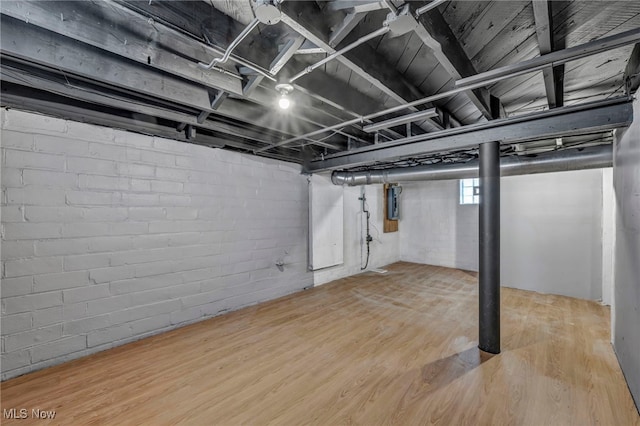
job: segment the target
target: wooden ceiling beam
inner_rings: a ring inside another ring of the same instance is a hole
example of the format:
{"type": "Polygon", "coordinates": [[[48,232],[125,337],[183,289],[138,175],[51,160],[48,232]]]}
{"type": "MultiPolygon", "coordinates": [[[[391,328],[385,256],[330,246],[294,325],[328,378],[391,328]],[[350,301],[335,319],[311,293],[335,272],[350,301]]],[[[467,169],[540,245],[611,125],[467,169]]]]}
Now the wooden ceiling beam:
{"type": "Polygon", "coordinates": [[[633,106],[631,100],[622,99],[608,101],[571,107],[565,107],[543,112],[508,118],[446,130],[436,133],[411,137],[385,144],[373,145],[346,152],[341,152],[313,160],[306,165],[305,170],[313,173],[341,168],[345,168],[395,160],[419,155],[474,148],[485,142],[500,141],[501,144],[507,144],[585,133],[593,133],[628,126],[633,120],[633,106]]]}
{"type": "MultiPolygon", "coordinates": [[[[417,24],[414,30],[424,44],[432,50],[438,61],[454,80],[475,75],[477,71],[442,15],[435,7],[417,18],[417,24]]],[[[465,92],[471,101],[482,114],[486,118],[490,120],[494,118],[491,108],[491,94],[487,88],[478,88],[465,92]]],[[[409,2],[411,10],[413,16],[423,4],[422,2],[417,3],[409,2]]],[[[501,117],[505,109],[500,105],[501,117]]]]}
{"type": "MultiPolygon", "coordinates": [[[[125,86],[136,92],[142,91],[154,96],[158,95],[203,111],[213,112],[210,102],[208,89],[224,90],[236,96],[241,81],[239,76],[229,76],[219,72],[200,69],[195,62],[175,55],[166,50],[177,51],[181,46],[191,53],[200,52],[195,60],[209,53],[210,47],[201,45],[182,34],[155,22],[152,31],[163,35],[157,35],[158,43],[149,43],[144,32],[114,32],[106,25],[94,23],[86,17],[101,16],[102,9],[95,13],[84,14],[81,20],[66,9],[62,13],[63,18],[74,22],[61,21],[58,7],[68,7],[65,2],[2,2],[3,23],[2,30],[13,31],[11,35],[2,38],[2,46],[15,56],[34,62],[42,61],[45,66],[56,67],[90,78],[120,87],[125,86]],[[165,58],[162,68],[153,66],[154,59],[148,60],[151,56],[155,58],[165,58]],[[184,63],[193,65],[192,70],[192,75],[185,71],[184,63]],[[24,24],[24,16],[30,16],[29,24],[24,24]],[[23,30],[14,28],[21,24],[27,27],[23,30]],[[233,86],[224,85],[225,81],[233,81],[233,86]],[[43,49],[39,46],[58,46],[54,48],[43,49]],[[219,75],[224,77],[223,83],[218,82],[219,75]],[[120,34],[127,34],[127,38],[121,37],[120,34]],[[123,60],[113,60],[119,57],[123,60]]],[[[298,119],[293,123],[278,119],[272,120],[297,131],[329,125],[342,118],[313,106],[305,99],[291,116],[298,119]]],[[[248,100],[268,108],[259,113],[255,112],[233,117],[250,122],[255,121],[256,117],[266,117],[273,114],[274,95],[263,88],[250,95],[248,100]]],[[[108,6],[102,2],[90,3],[99,8],[117,7],[118,21],[109,24],[128,29],[132,22],[143,21],[146,25],[146,20],[135,12],[117,4],[108,6]]],[[[222,107],[218,112],[226,110],[222,107]]],[[[286,128],[280,130],[287,132],[286,128]]]]}
{"type": "MultiPolygon", "coordinates": [[[[366,44],[362,44],[355,49],[349,51],[335,59],[399,104],[406,103],[420,98],[424,95],[399,72],[381,60],[373,48],[366,44]]],[[[329,44],[330,32],[323,19],[318,19],[318,15],[322,13],[313,2],[301,1],[282,2],[282,21],[315,45],[321,48],[328,54],[332,54],[336,52],[335,48],[329,44]]],[[[426,129],[430,131],[442,130],[441,125],[433,121],[427,121],[426,129]]],[[[410,107],[406,112],[418,110],[414,107],[410,107]]],[[[348,43],[347,39],[342,43],[348,43]]]]}
{"type": "Polygon", "coordinates": [[[628,61],[625,69],[624,78],[625,84],[627,84],[627,89],[630,94],[634,94],[638,89],[640,85],[640,43],[636,43],[628,61]]]}
{"type": "MultiPolygon", "coordinates": [[[[555,50],[557,45],[554,41],[554,35],[552,13],[552,6],[550,0],[533,0],[532,4],[537,37],[540,51],[540,55],[548,54],[555,50]]],[[[564,65],[554,66],[549,65],[542,70],[549,109],[563,106],[564,102],[564,90],[563,86],[564,78],[564,65]]]]}

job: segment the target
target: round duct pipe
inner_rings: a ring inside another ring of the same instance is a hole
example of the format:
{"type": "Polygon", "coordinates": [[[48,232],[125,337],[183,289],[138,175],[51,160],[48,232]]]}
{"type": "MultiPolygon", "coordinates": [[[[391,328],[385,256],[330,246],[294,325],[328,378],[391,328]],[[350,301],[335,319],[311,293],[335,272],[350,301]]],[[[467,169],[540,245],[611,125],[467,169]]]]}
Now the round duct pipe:
{"type": "MultiPolygon", "coordinates": [[[[507,176],[566,171],[608,167],[612,167],[612,145],[608,144],[580,149],[574,148],[531,156],[511,156],[501,158],[500,165],[501,176],[507,176]]],[[[458,179],[478,177],[478,160],[473,160],[466,163],[427,165],[379,170],[359,171],[355,172],[345,171],[333,171],[331,178],[333,184],[353,186],[428,180],[437,180],[458,179]]]]}

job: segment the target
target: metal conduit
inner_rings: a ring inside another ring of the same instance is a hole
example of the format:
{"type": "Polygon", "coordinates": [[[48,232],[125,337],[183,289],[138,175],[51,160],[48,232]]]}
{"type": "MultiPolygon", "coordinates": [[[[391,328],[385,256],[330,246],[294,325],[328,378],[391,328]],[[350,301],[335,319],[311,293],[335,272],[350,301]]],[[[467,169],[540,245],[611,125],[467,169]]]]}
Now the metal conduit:
{"type": "Polygon", "coordinates": [[[455,86],[458,88],[464,87],[475,88],[477,83],[483,83],[487,85],[506,79],[541,70],[546,66],[555,66],[617,48],[627,45],[640,42],[640,28],[635,28],[627,31],[598,39],[576,46],[556,51],[533,58],[519,63],[508,65],[460,79],[455,82],[455,86]]]}
{"type": "Polygon", "coordinates": [[[550,64],[563,63],[626,45],[640,42],[640,29],[634,29],[625,32],[559,51],[519,63],[458,80],[453,89],[373,113],[310,132],[303,135],[294,137],[254,150],[254,153],[258,153],[294,142],[304,138],[309,138],[329,131],[348,126],[362,124],[366,120],[374,119],[384,115],[400,111],[412,107],[450,97],[459,93],[485,86],[492,83],[524,74],[541,70],[550,64]],[[548,58],[553,55],[560,55],[555,61],[548,58]],[[505,73],[507,67],[511,73],[505,73]]]}
{"type": "MultiPolygon", "coordinates": [[[[269,146],[263,147],[253,151],[257,153],[294,142],[304,138],[308,138],[330,131],[348,126],[359,124],[363,124],[365,120],[370,120],[388,114],[404,110],[405,109],[442,99],[458,93],[464,92],[471,89],[466,87],[451,90],[406,103],[380,111],[359,117],[313,131],[306,134],[275,143],[269,146]]],[[[484,86],[479,82],[475,88],[484,86]]]]}
{"type": "Polygon", "coordinates": [[[372,39],[385,34],[389,31],[389,26],[383,26],[383,27],[373,32],[358,39],[352,43],[337,51],[323,59],[305,68],[305,69],[294,76],[289,80],[289,83],[293,83],[294,81],[307,74],[312,72],[312,71],[349,51],[358,46],[372,39]]]}
{"type": "Polygon", "coordinates": [[[211,69],[217,64],[221,63],[225,63],[229,58],[232,52],[248,35],[260,22],[257,18],[254,18],[236,38],[232,42],[228,47],[225,52],[223,56],[219,58],[215,58],[208,64],[201,62],[198,63],[199,66],[206,69],[211,69]]]}
{"type": "Polygon", "coordinates": [[[417,9],[415,13],[416,17],[417,17],[435,8],[449,0],[432,0],[431,2],[417,9]]]}
{"type": "MultiPolygon", "coordinates": [[[[534,157],[514,156],[502,157],[500,163],[501,176],[509,176],[542,173],[611,167],[613,163],[612,145],[601,145],[582,149],[575,148],[541,154],[534,157]]],[[[351,172],[347,171],[333,171],[331,178],[333,184],[353,186],[416,181],[458,179],[478,177],[479,163],[476,159],[467,163],[427,165],[389,169],[351,172]]]]}

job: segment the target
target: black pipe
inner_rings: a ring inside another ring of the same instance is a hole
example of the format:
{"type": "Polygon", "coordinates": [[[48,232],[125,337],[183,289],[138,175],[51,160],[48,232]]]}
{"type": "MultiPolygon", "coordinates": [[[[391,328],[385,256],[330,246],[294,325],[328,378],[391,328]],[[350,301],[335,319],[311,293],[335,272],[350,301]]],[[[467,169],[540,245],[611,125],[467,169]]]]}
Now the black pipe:
{"type": "Polygon", "coordinates": [[[500,149],[499,141],[480,144],[479,157],[480,195],[479,218],[479,349],[494,354],[500,353],[500,149]]]}

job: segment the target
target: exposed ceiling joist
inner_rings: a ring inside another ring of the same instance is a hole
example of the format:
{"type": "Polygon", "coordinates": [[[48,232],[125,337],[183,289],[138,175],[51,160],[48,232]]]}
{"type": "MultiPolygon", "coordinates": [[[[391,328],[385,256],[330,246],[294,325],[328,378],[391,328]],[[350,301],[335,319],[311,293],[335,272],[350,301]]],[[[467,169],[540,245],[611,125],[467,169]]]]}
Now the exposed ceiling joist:
{"type": "Polygon", "coordinates": [[[170,42],[169,46],[176,46],[176,51],[187,55],[189,51],[203,57],[204,52],[207,56],[218,55],[214,49],[196,49],[196,43],[189,41],[184,43],[184,36],[170,41],[165,39],[172,35],[173,30],[159,32],[148,21],[144,16],[137,15],[117,3],[109,2],[92,2],[90,5],[99,9],[95,12],[107,25],[96,25],[92,23],[89,13],[78,10],[84,6],[82,2],[23,2],[7,1],[0,4],[0,11],[5,15],[75,39],[92,46],[104,49],[118,55],[159,70],[236,94],[241,94],[241,80],[233,76],[220,72],[206,72],[193,61],[164,50],[157,49],[147,40],[154,40],[158,43],[170,42]],[[109,27],[129,24],[137,21],[139,34],[114,31],[109,27]]]}
{"type": "MultiPolygon", "coordinates": [[[[353,107],[353,99],[362,99],[362,94],[349,86],[345,87],[339,92],[335,90],[335,85],[313,83],[319,80],[323,80],[326,75],[316,75],[298,84],[304,88],[302,92],[314,99],[320,99],[325,103],[322,107],[324,115],[310,114],[307,110],[304,115],[308,118],[304,118],[300,115],[295,117],[320,126],[329,124],[329,120],[339,120],[344,118],[340,115],[336,116],[332,114],[344,112],[351,116],[358,115],[357,111],[353,107]],[[326,108],[330,105],[335,111],[326,108]]],[[[263,74],[258,74],[254,71],[243,87],[243,95],[247,98],[268,108],[272,109],[275,92],[274,94],[259,86],[264,78],[263,74]]],[[[292,38],[280,48],[277,56],[271,60],[268,71],[272,74],[284,72],[283,67],[288,64],[305,41],[303,36],[299,35],[292,38]]],[[[172,40],[176,39],[183,44],[198,44],[195,40],[186,40],[184,35],[176,32],[160,23],[155,23],[154,26],[159,32],[172,34],[172,38],[164,40],[168,47],[173,47],[172,40]]],[[[223,21],[222,17],[217,16],[222,13],[214,7],[210,10],[216,21],[223,21]]],[[[308,99],[296,99],[299,109],[308,103],[308,99]]],[[[335,145],[306,140],[315,144],[335,149],[335,145]]],[[[136,12],[125,7],[125,13],[135,16],[136,12]]],[[[380,105],[377,101],[371,100],[370,105],[380,105]]],[[[265,61],[264,51],[260,61],[265,61]]],[[[250,39],[247,43],[252,43],[254,39],[250,39]]],[[[303,130],[298,125],[298,131],[303,130]]]]}
{"type": "MultiPolygon", "coordinates": [[[[439,62],[455,80],[477,74],[476,69],[469,59],[447,23],[441,14],[437,9],[432,9],[418,17],[415,31],[425,45],[431,49],[439,62]]],[[[479,88],[466,92],[470,99],[486,119],[493,119],[491,108],[490,95],[489,90],[485,88],[479,88]]],[[[419,4],[410,3],[413,14],[418,9],[419,4]]],[[[505,109],[500,107],[501,112],[505,109]]]]}
{"type": "MultiPolygon", "coordinates": [[[[210,106],[212,110],[217,110],[228,96],[228,93],[223,91],[219,91],[213,95],[210,91],[210,96],[211,104],[210,106]]],[[[204,110],[197,116],[197,123],[203,123],[209,115],[210,111],[204,110]]]]}
{"type": "Polygon", "coordinates": [[[305,167],[307,172],[317,172],[341,168],[345,168],[378,162],[389,161],[424,154],[477,147],[481,143],[495,141],[509,143],[575,134],[581,132],[587,133],[627,126],[633,121],[633,110],[631,100],[618,100],[574,107],[566,107],[529,115],[491,121],[477,125],[470,125],[459,128],[413,137],[380,145],[375,145],[337,154],[309,162],[305,167]]]}
{"type": "Polygon", "coordinates": [[[130,63],[96,54],[95,50],[91,47],[42,29],[34,25],[29,25],[14,19],[3,18],[1,30],[1,46],[3,55],[29,62],[64,73],[69,73],[98,81],[108,85],[167,100],[199,110],[210,110],[209,92],[205,87],[192,84],[180,79],[158,73],[151,69],[139,68],[130,63]],[[45,50],[40,46],[49,46],[45,50]]]}
{"type": "MultiPolygon", "coordinates": [[[[97,40],[90,44],[80,43],[71,39],[76,37],[75,32],[69,32],[76,26],[58,27],[56,23],[47,25],[63,32],[62,37],[56,32],[42,29],[33,22],[28,24],[3,15],[2,35],[2,45],[3,53],[26,61],[38,63],[46,67],[71,73],[118,87],[127,89],[153,97],[158,97],[210,113],[216,110],[211,107],[209,96],[210,89],[167,74],[158,73],[154,67],[136,65],[127,59],[120,60],[113,56],[97,55],[92,46],[96,44],[104,50],[108,51],[112,44],[100,45],[97,40]],[[50,46],[44,50],[39,46],[50,46]]],[[[316,126],[324,126],[335,122],[336,117],[329,117],[325,111],[323,115],[307,113],[306,117],[294,114],[303,121],[295,123],[278,119],[272,109],[273,96],[262,90],[251,95],[252,100],[269,107],[267,111],[257,110],[255,105],[247,104],[245,108],[235,109],[231,113],[225,104],[218,109],[219,113],[250,122],[258,116],[265,117],[265,126],[286,134],[299,133],[303,127],[311,131],[316,126]]],[[[101,35],[101,31],[109,32],[98,25],[92,31],[108,40],[107,33],[101,35]]],[[[178,33],[173,40],[179,43],[184,36],[178,33]]],[[[219,74],[215,71],[203,72],[203,74],[219,74]]],[[[44,2],[53,6],[60,2],[44,2]]],[[[2,2],[3,9],[10,2],[2,2]]],[[[129,44],[135,44],[133,37],[129,44]]],[[[207,78],[203,83],[211,82],[207,78]]],[[[305,106],[301,102],[300,109],[305,106]]],[[[156,27],[162,26],[156,22],[156,27]]]]}
{"type": "MultiPolygon", "coordinates": [[[[222,56],[232,41],[239,36],[254,17],[250,1],[211,1],[123,0],[94,0],[82,3],[108,3],[116,8],[121,7],[122,16],[137,16],[158,31],[150,40],[154,43],[166,45],[169,51],[177,52],[197,61],[209,63],[213,58],[222,56]],[[178,50],[174,50],[176,42],[184,45],[178,50]],[[177,41],[172,40],[178,35],[183,36],[177,41]],[[132,11],[136,15],[129,15],[132,11]]],[[[236,64],[259,70],[264,74],[268,74],[266,67],[278,53],[277,46],[266,37],[253,37],[246,42],[241,42],[230,56],[230,60],[236,64]]],[[[132,26],[124,23],[113,28],[119,32],[132,26]]],[[[140,31],[138,27],[133,27],[134,31],[140,31]]],[[[88,10],[95,10],[94,5],[88,10]]],[[[259,25],[257,33],[261,33],[259,25]]],[[[71,0],[71,4],[78,1],[71,0]]],[[[135,23],[141,22],[135,19],[135,23]]]]}
{"type": "MultiPolygon", "coordinates": [[[[53,16],[57,17],[58,7],[68,7],[58,2],[46,2],[42,4],[17,5],[12,3],[6,7],[3,3],[3,11],[18,16],[27,13],[36,19],[31,21],[49,30],[110,52],[128,59],[138,59],[137,62],[153,68],[155,58],[168,58],[166,51],[150,47],[145,38],[131,34],[127,43],[113,42],[114,36],[108,28],[93,24],[86,19],[73,21],[74,25],[61,25],[53,16]],[[140,50],[128,50],[128,46],[144,46],[143,54],[146,54],[147,63],[140,59],[140,50]]],[[[164,43],[170,50],[184,49],[197,56],[193,59],[206,60],[205,56],[211,56],[209,46],[199,46],[197,42],[176,31],[166,27],[162,23],[154,22],[147,38],[164,43]]],[[[96,5],[102,15],[115,14],[110,19],[132,22],[140,21],[142,25],[146,25],[145,17],[119,4],[106,5],[99,1],[96,5]]],[[[214,71],[197,70],[201,75],[185,75],[180,66],[181,62],[177,62],[169,66],[170,61],[165,61],[162,70],[200,83],[218,89],[207,76],[220,74],[214,71]]],[[[202,101],[197,105],[192,104],[193,97],[189,95],[175,98],[180,102],[183,98],[186,104],[201,109],[203,116],[214,109],[205,106],[206,92],[200,89],[202,101]]],[[[270,105],[274,96],[258,90],[254,90],[247,94],[250,99],[263,105],[270,105]]],[[[351,97],[341,95],[330,100],[333,104],[338,105],[351,97]]],[[[130,84],[135,91],[144,85],[145,79],[137,79],[137,83],[130,84]]],[[[312,121],[322,126],[330,123],[318,117],[312,121]]],[[[291,48],[282,56],[290,56],[295,52],[291,48]]],[[[316,85],[315,91],[322,93],[322,85],[316,85]]],[[[117,77],[107,83],[120,84],[117,77]]],[[[68,20],[72,19],[71,11],[67,15],[68,20]]],[[[298,126],[298,131],[305,131],[302,126],[298,126]]],[[[118,75],[128,75],[129,73],[122,72],[118,75]]],[[[106,65],[98,69],[109,69],[106,65]]],[[[72,73],[78,70],[67,70],[72,73]]],[[[283,58],[276,58],[276,62],[283,58]]],[[[181,57],[182,62],[187,60],[181,57]]],[[[158,93],[157,89],[151,92],[158,93]]],[[[52,67],[55,61],[51,61],[52,67]]],[[[438,130],[437,126],[432,130],[438,130]]]]}
{"type": "Polygon", "coordinates": [[[640,86],[640,43],[637,43],[634,48],[626,66],[624,76],[624,80],[630,93],[635,93],[640,86]]]}
{"type": "MultiPolygon", "coordinates": [[[[294,124],[289,121],[280,119],[274,111],[265,112],[255,104],[229,99],[215,110],[211,108],[210,93],[208,89],[167,75],[159,74],[152,69],[141,68],[132,63],[95,55],[93,50],[88,46],[46,31],[34,26],[30,26],[12,19],[4,19],[1,29],[2,53],[6,57],[37,64],[42,67],[62,73],[80,77],[92,81],[99,75],[99,83],[115,87],[145,96],[151,99],[159,99],[202,111],[215,112],[223,116],[247,122],[247,117],[262,117],[260,125],[285,135],[297,134],[301,126],[311,129],[318,128],[308,123],[298,122],[294,124]],[[40,45],[48,45],[51,49],[40,49],[40,45]]],[[[335,149],[335,145],[322,143],[321,146],[330,146],[335,149]]]]}
{"type": "MultiPolygon", "coordinates": [[[[399,104],[420,98],[422,95],[418,89],[407,81],[405,77],[393,68],[375,59],[376,55],[373,49],[365,44],[335,59],[369,82],[399,104]]],[[[328,42],[329,38],[329,29],[323,27],[323,21],[317,18],[318,12],[313,2],[299,1],[282,2],[282,21],[308,40],[324,50],[328,55],[337,52],[328,42]]],[[[442,127],[432,122],[430,130],[438,130],[442,127]]],[[[415,108],[407,109],[415,111],[415,108]]]]}
{"type": "MultiPolygon", "coordinates": [[[[73,84],[68,84],[64,81],[56,81],[49,77],[33,75],[21,69],[8,66],[5,60],[2,65],[3,80],[8,82],[70,97],[81,101],[105,106],[133,113],[162,118],[169,121],[187,124],[229,135],[267,144],[271,142],[263,134],[241,127],[219,122],[213,123],[206,120],[200,123],[194,115],[158,106],[154,106],[134,100],[122,94],[110,93],[102,93],[88,84],[72,79],[73,84]]],[[[232,145],[232,146],[245,149],[251,149],[255,147],[247,143],[242,145],[232,145]]]]}
{"type": "MultiPolygon", "coordinates": [[[[89,108],[87,104],[74,105],[69,103],[63,103],[56,99],[48,99],[32,94],[16,94],[11,90],[7,90],[5,81],[3,85],[3,105],[19,109],[24,109],[30,111],[35,111],[57,117],[82,122],[86,122],[99,125],[178,140],[187,141],[185,137],[173,127],[166,126],[160,123],[153,117],[141,114],[119,115],[89,108]]],[[[224,137],[212,136],[198,133],[195,139],[188,140],[188,142],[216,148],[227,146],[245,150],[250,149],[248,144],[231,140],[224,137]]],[[[298,162],[297,158],[277,153],[265,153],[267,157],[288,161],[298,162]]],[[[21,88],[28,91],[33,89],[24,86],[21,88]]]]}
{"type": "Polygon", "coordinates": [[[375,132],[379,130],[397,126],[422,120],[435,116],[438,116],[438,113],[435,108],[425,110],[403,116],[398,117],[374,123],[370,125],[364,126],[363,130],[368,133],[375,132]]]}
{"type": "MultiPolygon", "coordinates": [[[[413,101],[407,104],[397,106],[383,110],[364,116],[356,118],[314,131],[310,133],[284,140],[263,148],[257,149],[256,152],[260,152],[292,143],[302,139],[319,135],[323,133],[351,125],[360,124],[364,121],[374,119],[389,114],[394,114],[406,110],[407,108],[419,105],[427,105],[438,100],[447,98],[453,95],[464,92],[468,88],[456,88],[448,91],[439,93],[413,101]]],[[[451,118],[446,118],[446,112],[443,112],[443,118],[451,122],[451,118]]]]}
{"type": "Polygon", "coordinates": [[[362,12],[366,12],[378,10],[387,8],[383,1],[374,1],[352,0],[336,0],[328,3],[327,8],[331,11],[346,10],[350,10],[357,13],[362,12]]]}
{"type": "MultiPolygon", "coordinates": [[[[146,68],[157,69],[213,89],[220,89],[237,96],[241,83],[240,76],[230,76],[215,70],[204,70],[196,66],[196,72],[185,71],[183,67],[185,63],[191,64],[186,69],[192,69],[196,61],[209,60],[211,56],[217,54],[210,46],[204,45],[158,22],[154,22],[152,26],[147,23],[147,18],[128,8],[113,2],[91,2],[93,6],[99,8],[97,12],[72,21],[72,12],[68,11],[82,6],[76,6],[73,2],[46,2],[1,2],[2,14],[7,13],[11,16],[21,16],[29,12],[29,23],[61,35],[139,63],[146,68]],[[95,16],[105,19],[114,19],[113,26],[120,22],[124,26],[133,22],[140,22],[144,29],[148,24],[152,29],[145,29],[140,33],[122,33],[128,35],[127,43],[114,42],[121,33],[113,31],[108,27],[92,21],[86,16],[95,16]],[[223,75],[237,83],[233,90],[225,90],[225,85],[216,85],[217,75],[223,75]],[[194,56],[192,61],[169,52],[180,52],[194,56]],[[155,58],[164,58],[162,67],[154,67],[155,58]],[[67,21],[59,21],[60,10],[67,12],[67,21]],[[153,44],[147,41],[154,40],[153,44]]],[[[311,114],[307,113],[307,117],[297,116],[308,123],[312,122],[321,126],[331,124],[337,120],[326,111],[319,110],[311,114]]],[[[264,90],[255,90],[247,96],[249,100],[272,109],[274,94],[264,90]]],[[[105,61],[105,66],[98,67],[93,77],[98,78],[102,73],[112,71],[105,61]]],[[[117,85],[119,78],[127,80],[129,76],[123,72],[113,73],[113,83],[117,85]]],[[[102,56],[88,53],[84,61],[103,61],[102,56]]],[[[146,83],[144,79],[137,79],[134,88],[145,88],[146,83]]],[[[204,100],[198,108],[203,111],[213,111],[204,100]]],[[[47,41],[42,40],[33,43],[38,47],[47,41]]],[[[305,127],[309,128],[307,124],[299,123],[298,128],[305,127]]],[[[305,102],[300,102],[299,108],[304,107],[305,102]]],[[[176,96],[178,100],[189,96],[176,96]]],[[[80,64],[83,59],[77,58],[80,64]]]]}
{"type": "MultiPolygon", "coordinates": [[[[555,62],[564,63],[573,60],[630,44],[640,40],[640,28],[638,28],[573,47],[518,63],[509,65],[456,81],[456,88],[420,99],[411,102],[405,105],[378,112],[363,118],[371,119],[387,113],[396,112],[402,108],[417,105],[422,105],[460,93],[467,90],[482,87],[491,83],[540,70],[545,66],[555,62]]],[[[303,137],[310,137],[358,121],[355,119],[309,133],[303,137]]],[[[256,153],[288,144],[301,139],[301,137],[294,137],[263,148],[257,149],[256,153]]],[[[492,109],[497,112],[497,107],[492,109]]]]}
{"type": "MultiPolygon", "coordinates": [[[[537,37],[541,56],[556,50],[556,44],[554,40],[553,22],[552,15],[552,5],[550,0],[533,0],[532,4],[537,37]]],[[[553,66],[549,65],[542,70],[549,109],[563,106],[564,88],[563,89],[564,71],[564,65],[553,66]]]]}
{"type": "MultiPolygon", "coordinates": [[[[155,106],[143,100],[135,99],[130,96],[133,92],[127,91],[127,95],[119,94],[105,88],[95,87],[85,82],[79,82],[71,75],[63,75],[57,83],[52,77],[40,78],[21,68],[21,64],[16,68],[8,67],[6,57],[2,65],[3,81],[60,95],[75,100],[128,112],[133,116],[142,115],[180,123],[179,128],[183,129],[187,126],[204,129],[220,134],[224,134],[263,144],[271,144],[273,135],[269,135],[263,131],[252,130],[244,126],[232,125],[219,120],[211,121],[201,116],[178,111],[173,104],[165,106],[155,106]]],[[[228,140],[224,145],[252,152],[256,148],[255,144],[228,140]]],[[[246,110],[245,105],[239,105],[238,100],[230,100],[225,107],[225,117],[231,117],[236,114],[229,114],[229,111],[246,110]]],[[[15,100],[25,91],[13,91],[13,103],[6,103],[7,97],[2,98],[2,104],[9,106],[23,106],[15,100]]],[[[338,151],[342,148],[333,144],[321,141],[313,141],[315,145],[338,151]]],[[[297,155],[288,159],[292,161],[297,161],[297,155]]],[[[55,111],[55,107],[46,111],[55,111]]],[[[295,147],[291,147],[295,151],[299,150],[295,147]]],[[[46,105],[53,105],[52,101],[46,105]]],[[[8,93],[3,92],[3,96],[8,93]]]]}
{"type": "Polygon", "coordinates": [[[249,97],[254,90],[258,87],[263,80],[264,77],[260,75],[251,75],[247,77],[247,81],[243,84],[243,94],[245,97],[249,97]]]}
{"type": "Polygon", "coordinates": [[[302,55],[325,54],[325,50],[317,46],[313,43],[308,40],[305,40],[304,44],[297,50],[296,54],[302,55]]]}
{"type": "MultiPolygon", "coordinates": [[[[513,113],[562,105],[562,68],[567,61],[586,58],[567,67],[565,96],[573,101],[614,96],[625,88],[634,93],[640,84],[640,8],[616,2],[587,7],[576,1],[557,3],[550,0],[530,0],[512,7],[508,2],[481,2],[465,9],[460,2],[438,9],[443,0],[423,1],[431,10],[418,17],[416,3],[393,0],[278,1],[283,11],[282,22],[274,25],[259,24],[234,50],[228,62],[206,71],[196,64],[224,56],[226,46],[233,46],[247,22],[256,17],[250,1],[91,0],[83,1],[1,1],[2,86],[12,104],[55,112],[56,102],[65,115],[107,124],[111,115],[115,126],[134,123],[132,117],[141,116],[141,131],[169,135],[188,142],[208,136],[208,146],[225,146],[293,161],[318,156],[325,148],[342,152],[323,156],[328,162],[342,157],[345,149],[357,155],[430,142],[429,150],[456,133],[425,135],[457,121],[448,115],[453,112],[465,123],[476,122],[483,115],[489,119],[501,117],[504,111],[498,93],[513,113]],[[278,95],[274,85],[318,62],[319,57],[294,56],[308,47],[325,57],[378,30],[388,10],[398,11],[396,17],[387,17],[383,25],[388,34],[368,41],[297,81],[293,92],[288,94],[295,106],[285,113],[276,108],[278,95]],[[364,134],[363,125],[390,126],[434,105],[440,106],[439,118],[415,121],[414,128],[381,129],[389,140],[372,147],[373,135],[364,134]],[[623,46],[627,47],[603,55],[589,56],[623,46]],[[564,50],[564,37],[576,47],[564,50]],[[474,66],[492,70],[478,74],[474,66]],[[615,34],[596,41],[600,34],[615,34]],[[82,116],[82,107],[92,111],[82,116]],[[511,81],[490,86],[507,78],[511,81]]],[[[472,126],[462,132],[474,141],[488,128],[472,126]]]]}
{"type": "Polygon", "coordinates": [[[366,15],[366,12],[358,12],[352,11],[346,15],[344,19],[341,23],[336,29],[331,32],[329,39],[329,45],[335,48],[339,44],[358,24],[366,15]]]}
{"type": "MultiPolygon", "coordinates": [[[[354,116],[366,115],[381,108],[378,101],[366,95],[359,92],[344,82],[330,75],[321,73],[310,73],[296,81],[295,85],[311,92],[316,93],[321,100],[334,104],[336,108],[341,107],[354,116]]],[[[292,60],[292,64],[302,65],[301,61],[292,60]]]]}
{"type": "MultiPolygon", "coordinates": [[[[274,75],[278,73],[296,53],[305,40],[301,35],[290,40],[283,45],[279,53],[272,61],[269,68],[269,72],[274,75]]],[[[244,96],[249,96],[252,91],[261,83],[265,76],[258,74],[256,74],[249,77],[247,82],[243,86],[243,92],[244,96]]]]}
{"type": "Polygon", "coordinates": [[[294,55],[297,50],[298,50],[305,40],[304,36],[298,36],[292,39],[291,39],[283,46],[278,55],[272,62],[270,66],[269,72],[275,75],[281,70],[294,55]]]}
{"type": "Polygon", "coordinates": [[[620,47],[640,42],[640,28],[636,28],[631,30],[588,42],[577,46],[555,51],[550,53],[517,63],[508,65],[461,79],[456,82],[456,87],[462,88],[480,84],[488,85],[494,82],[541,70],[550,65],[554,66],[593,55],[620,47]]]}
{"type": "MultiPolygon", "coordinates": [[[[307,74],[295,82],[294,86],[297,92],[302,92],[320,101],[343,111],[352,117],[360,117],[380,110],[380,105],[378,101],[358,91],[346,83],[328,74],[320,72],[316,72],[307,74]]],[[[295,58],[291,60],[291,65],[297,69],[305,65],[295,58]]],[[[391,130],[384,130],[385,133],[395,138],[402,136],[398,133],[391,130]]],[[[362,124],[372,123],[372,120],[364,119],[355,126],[359,129],[362,124]]],[[[353,125],[345,125],[340,128],[346,128],[353,125]]],[[[358,140],[357,136],[351,135],[353,139],[358,140]]],[[[372,142],[364,142],[368,144],[372,142]]]]}

